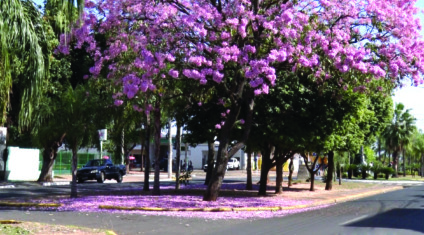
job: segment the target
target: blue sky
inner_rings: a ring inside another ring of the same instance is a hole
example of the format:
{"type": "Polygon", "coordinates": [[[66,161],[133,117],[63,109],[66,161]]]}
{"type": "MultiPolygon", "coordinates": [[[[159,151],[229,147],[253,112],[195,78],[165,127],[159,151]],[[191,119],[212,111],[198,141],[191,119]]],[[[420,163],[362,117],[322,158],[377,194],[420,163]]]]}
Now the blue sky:
{"type": "MultiPolygon", "coordinates": [[[[417,87],[412,87],[410,86],[395,90],[393,98],[394,103],[403,103],[407,109],[411,109],[410,113],[411,112],[417,120],[416,124],[419,129],[424,130],[424,85],[417,87]]],[[[422,10],[424,10],[424,0],[417,0],[416,6],[422,10]]],[[[419,17],[421,20],[421,24],[424,28],[424,14],[420,13],[419,17]]],[[[37,4],[42,5],[44,0],[33,0],[37,4]]],[[[422,34],[424,37],[424,31],[423,29],[422,34]]]]}
{"type": "MultiPolygon", "coordinates": [[[[424,98],[424,85],[416,87],[410,86],[401,88],[395,91],[393,98],[394,103],[403,103],[407,109],[411,109],[410,112],[416,119],[416,126],[420,129],[424,131],[424,102],[423,104],[424,98]]],[[[422,10],[424,10],[424,0],[417,0],[416,6],[422,10]]],[[[419,17],[421,21],[421,24],[424,28],[424,17],[423,13],[419,13],[419,17]]],[[[421,34],[424,36],[424,29],[421,34]]]]}

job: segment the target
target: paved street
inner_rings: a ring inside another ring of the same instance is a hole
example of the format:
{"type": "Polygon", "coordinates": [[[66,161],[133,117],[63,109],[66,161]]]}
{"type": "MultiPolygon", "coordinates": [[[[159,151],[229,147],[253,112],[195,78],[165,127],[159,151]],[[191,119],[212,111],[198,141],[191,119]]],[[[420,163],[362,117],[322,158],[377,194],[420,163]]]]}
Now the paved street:
{"type": "Polygon", "coordinates": [[[421,185],[358,200],[339,204],[323,209],[301,213],[279,218],[252,220],[211,220],[138,215],[103,213],[48,212],[9,210],[3,210],[0,214],[0,219],[11,219],[69,225],[69,224],[86,227],[112,229],[118,234],[239,234],[363,234],[424,234],[424,186],[421,185]]]}
{"type": "MultiPolygon", "coordinates": [[[[130,234],[275,234],[413,234],[424,234],[424,187],[422,182],[398,181],[386,182],[395,185],[403,185],[405,189],[334,205],[327,208],[271,219],[227,220],[213,220],[190,218],[180,218],[161,216],[149,216],[137,214],[99,213],[59,212],[30,211],[15,209],[2,209],[0,213],[0,220],[10,219],[67,225],[72,225],[95,228],[110,229],[121,235],[130,234]]],[[[20,183],[15,188],[0,188],[0,200],[15,198],[29,198],[42,197],[48,195],[69,195],[69,185],[63,185],[41,186],[34,183],[20,183]]],[[[79,193],[84,194],[94,190],[98,192],[114,190],[124,190],[139,189],[142,183],[133,175],[129,175],[121,185],[113,182],[105,184],[99,184],[93,181],[79,185],[79,193]]],[[[228,179],[236,182],[238,178],[243,178],[241,172],[230,172],[228,179]]],[[[160,185],[174,184],[170,181],[164,180],[160,185]]],[[[202,182],[200,175],[197,184],[202,182]]]]}

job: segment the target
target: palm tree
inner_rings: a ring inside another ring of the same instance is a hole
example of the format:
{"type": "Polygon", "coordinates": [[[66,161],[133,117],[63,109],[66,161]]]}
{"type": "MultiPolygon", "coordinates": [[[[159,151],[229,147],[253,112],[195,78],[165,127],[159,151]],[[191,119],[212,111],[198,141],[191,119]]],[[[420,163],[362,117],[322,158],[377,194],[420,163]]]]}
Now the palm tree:
{"type": "Polygon", "coordinates": [[[404,146],[405,146],[410,142],[410,138],[412,134],[415,129],[415,118],[409,113],[410,109],[404,110],[404,105],[401,103],[395,105],[394,116],[392,121],[386,128],[383,133],[383,138],[384,136],[386,142],[386,146],[392,151],[392,156],[394,173],[394,177],[397,177],[398,167],[399,154],[402,150],[404,146]]]}
{"type": "Polygon", "coordinates": [[[420,169],[419,172],[421,172],[421,177],[423,177],[424,167],[424,134],[420,129],[420,131],[416,133],[415,137],[413,140],[412,146],[415,153],[414,162],[417,164],[414,164],[415,166],[420,165],[420,169]]]}
{"type": "MultiPolygon", "coordinates": [[[[42,25],[42,13],[31,0],[0,0],[0,113],[0,124],[4,124],[6,117],[6,112],[10,103],[10,95],[14,78],[13,69],[19,66],[23,69],[26,76],[21,76],[21,78],[26,80],[19,83],[25,85],[20,98],[21,100],[20,125],[26,125],[31,121],[30,117],[34,106],[37,102],[41,92],[42,82],[46,77],[49,66],[48,52],[42,48],[46,41],[45,35],[42,25]]],[[[47,0],[46,4],[56,9],[56,21],[55,28],[62,33],[70,24],[66,22],[72,22],[75,17],[75,4],[78,8],[78,12],[81,13],[84,5],[84,0],[47,0]]]]}

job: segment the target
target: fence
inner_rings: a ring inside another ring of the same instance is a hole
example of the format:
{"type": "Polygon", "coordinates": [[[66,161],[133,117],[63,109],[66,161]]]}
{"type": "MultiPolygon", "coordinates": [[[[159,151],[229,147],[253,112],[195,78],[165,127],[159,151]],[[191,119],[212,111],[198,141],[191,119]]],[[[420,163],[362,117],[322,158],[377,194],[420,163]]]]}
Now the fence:
{"type": "MultiPolygon", "coordinates": [[[[72,152],[70,152],[60,151],[55,161],[53,166],[53,170],[55,175],[66,174],[71,174],[71,170],[72,152]]],[[[93,159],[100,158],[100,154],[98,153],[78,153],[77,162],[77,168],[80,168],[85,165],[88,161],[93,159]]],[[[41,171],[43,159],[42,158],[42,152],[40,152],[40,163],[39,168],[41,171]]],[[[113,159],[112,154],[108,153],[104,153],[104,155],[106,155],[110,157],[110,159],[113,159]]]]}

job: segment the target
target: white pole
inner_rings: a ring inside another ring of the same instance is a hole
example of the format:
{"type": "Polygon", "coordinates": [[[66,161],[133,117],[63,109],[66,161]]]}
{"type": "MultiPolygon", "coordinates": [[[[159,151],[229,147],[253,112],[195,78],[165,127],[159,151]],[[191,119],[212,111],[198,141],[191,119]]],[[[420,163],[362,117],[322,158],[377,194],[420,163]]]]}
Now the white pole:
{"type": "Polygon", "coordinates": [[[102,159],[103,152],[102,151],[102,140],[100,140],[100,159],[102,159]]]}
{"type": "Polygon", "coordinates": [[[169,144],[168,149],[169,154],[168,155],[168,178],[171,179],[172,177],[172,167],[173,153],[172,138],[172,134],[171,127],[172,121],[170,118],[168,121],[169,128],[168,133],[168,140],[169,144]]]}

